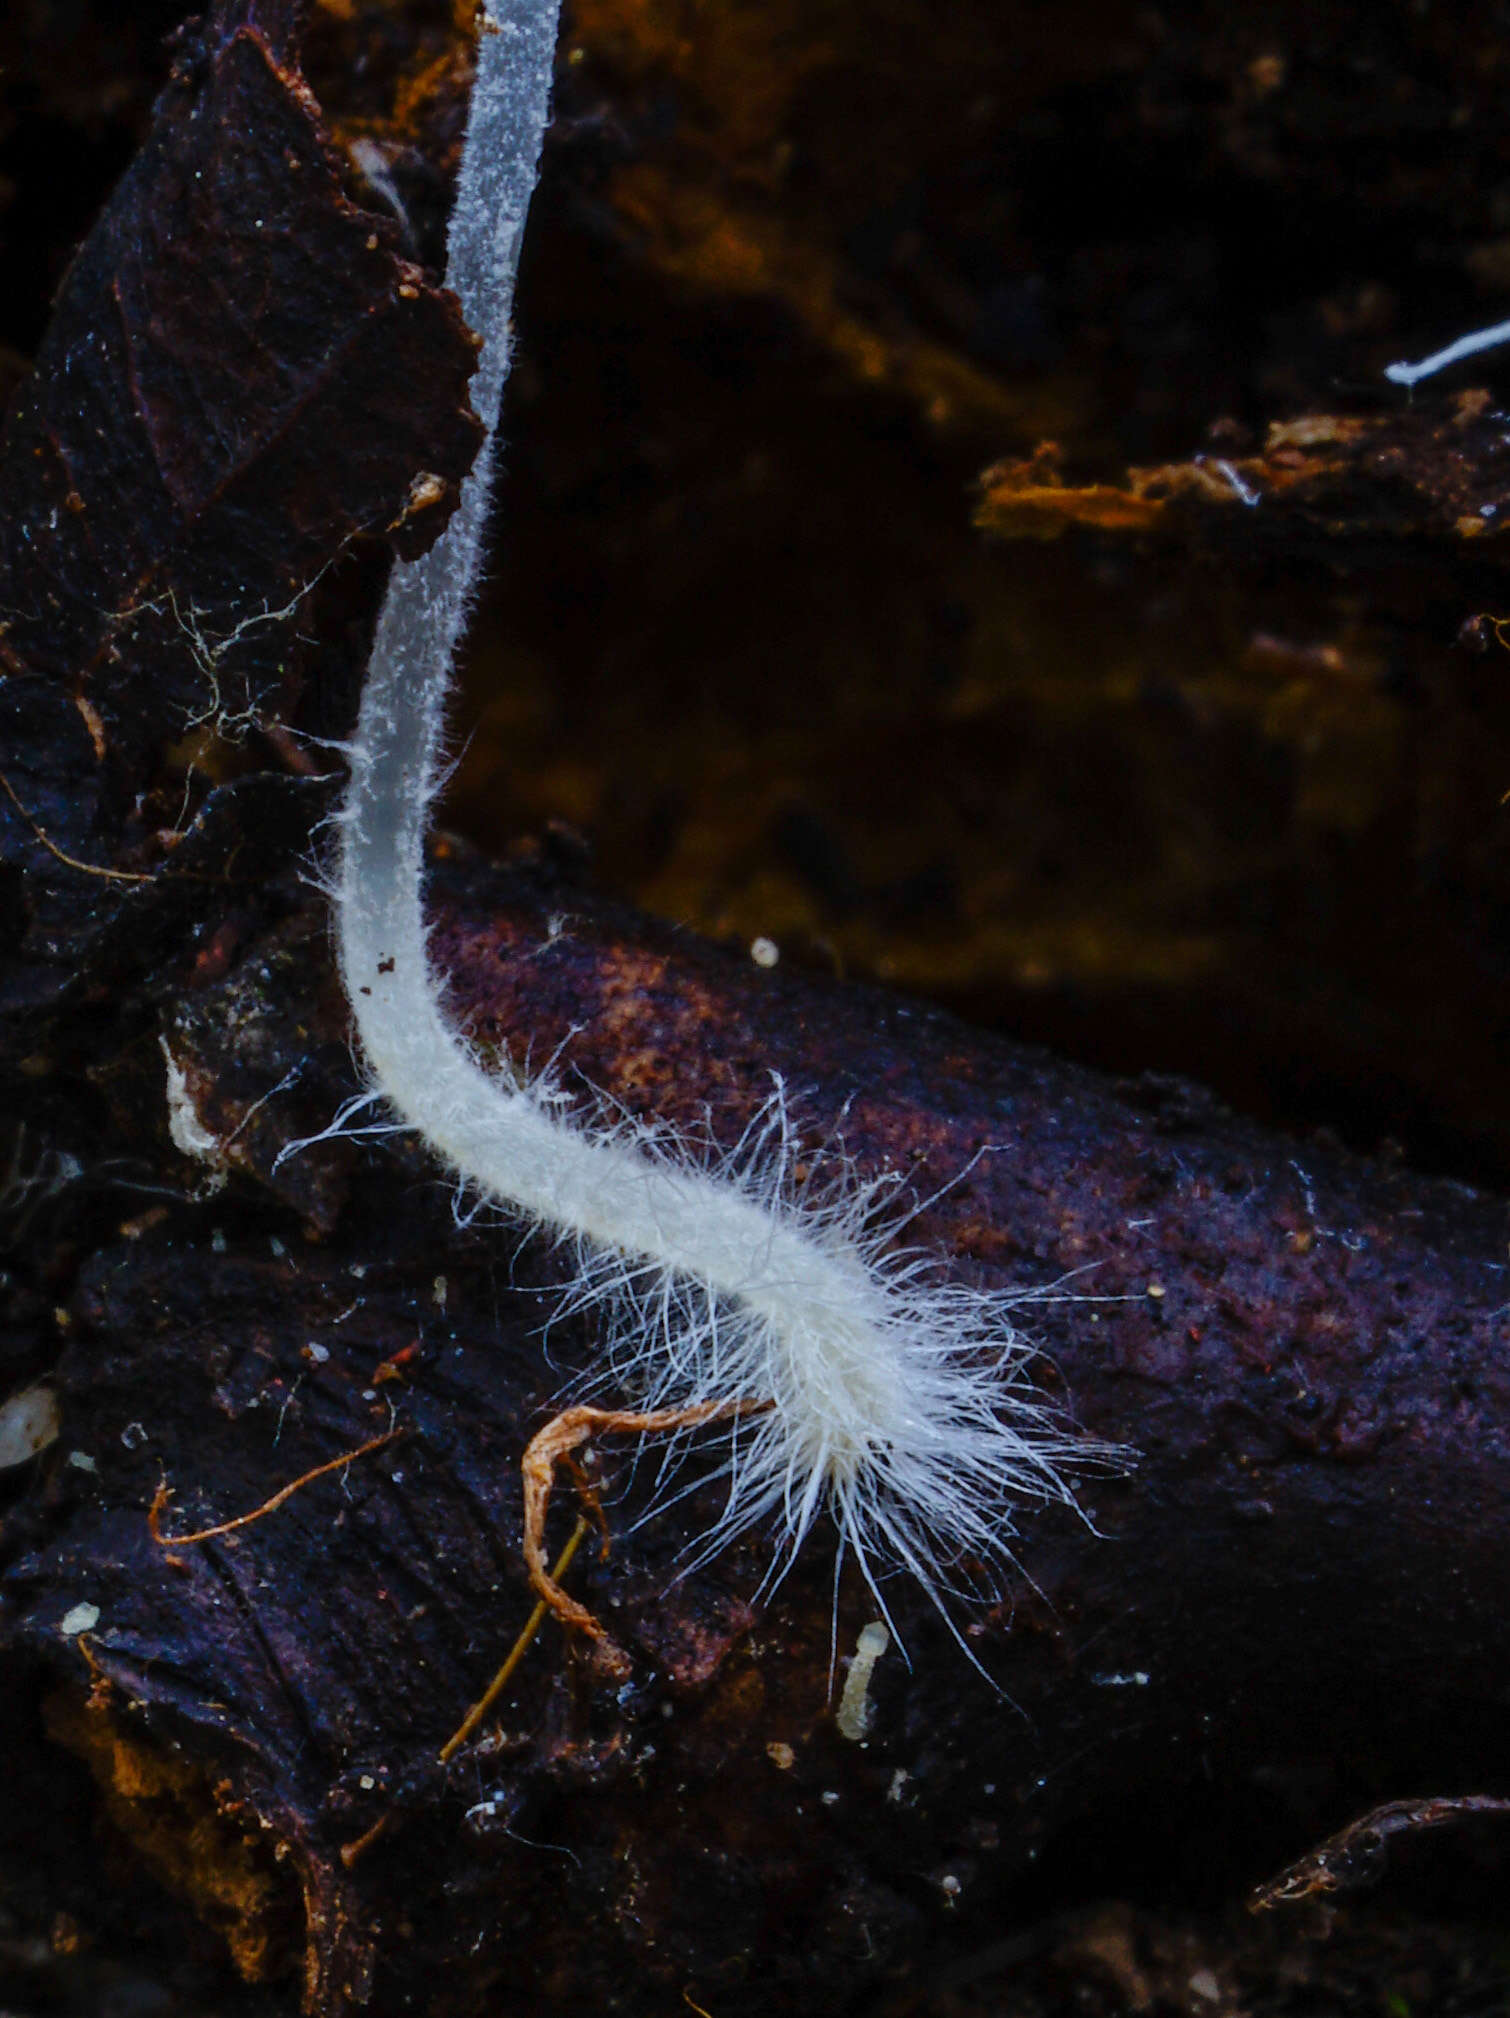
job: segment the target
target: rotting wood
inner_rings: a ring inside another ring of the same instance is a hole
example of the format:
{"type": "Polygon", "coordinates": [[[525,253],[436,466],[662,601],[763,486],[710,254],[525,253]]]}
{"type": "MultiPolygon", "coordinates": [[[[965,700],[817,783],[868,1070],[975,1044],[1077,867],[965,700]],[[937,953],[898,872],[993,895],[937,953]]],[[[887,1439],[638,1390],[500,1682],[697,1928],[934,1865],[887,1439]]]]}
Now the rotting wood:
{"type": "MultiPolygon", "coordinates": [[[[565,1639],[519,1671],[498,1710],[499,1734],[437,1770],[434,1754],[529,1608],[517,1460],[593,1341],[565,1321],[540,1345],[558,1265],[496,1224],[469,1223],[402,1143],[357,1164],[341,1218],[317,1247],[240,1229],[217,1245],[204,1207],[186,1204],[148,1236],[104,1246],[82,1274],[60,1371],[70,1445],[95,1456],[94,1474],[57,1464],[37,1486],[29,1554],[9,1570],[12,1656],[87,1680],[58,1621],[82,1596],[99,1609],[90,1657],[118,1688],[116,1716],[216,1762],[294,1860],[309,1900],[315,2009],[332,2010],[358,1975],[392,2009],[444,1964],[462,2010],[503,1963],[583,1997],[663,1998],[679,1977],[720,1982],[722,2009],[768,2009],[773,1969],[785,1997],[817,2003],[860,1965],[821,1929],[863,1925],[876,1968],[899,1963],[922,1934],[911,1871],[933,1870],[982,1897],[1068,1829],[1133,1802],[1168,1823],[1197,1783],[1282,1773],[1302,1755],[1367,1746],[1419,1774],[1499,1757],[1510,1657],[1501,1591],[1510,1562],[1502,1206],[1461,1189],[1270,1135],[1167,1083],[1115,1086],[887,997],[760,968],[569,892],[546,871],[494,872],[461,856],[441,871],[437,949],[480,1042],[564,1044],[563,1069],[642,1112],[673,1107],[733,1139],[778,1069],[797,1087],[814,1143],[836,1130],[861,1173],[900,1167],[933,1203],[909,1233],[976,1280],[1064,1286],[1031,1314],[1049,1380],[1088,1430],[1137,1448],[1136,1468],[1084,1494],[1092,1527],[1055,1513],[1024,1528],[1021,1578],[994,1600],[960,1598],[955,1617],[1003,1693],[993,1694],[903,1578],[886,1595],[909,1655],[877,1662],[866,1746],[837,1736],[829,1676],[873,1611],[857,1579],[841,1583],[834,1649],[831,1547],[816,1536],[780,1590],[753,1607],[760,1555],[747,1547],[679,1578],[700,1497],[636,1526],[643,1493],[609,1457],[611,1554],[586,1566],[581,1597],[633,1663],[609,1693],[565,1639]],[[183,1499],[252,1505],[276,1474],[362,1441],[388,1407],[372,1371],[412,1345],[393,1455],[348,1471],[336,1508],[303,1493],[235,1538],[165,1557],[146,1521],[163,1454],[183,1499]],[[778,1955],[758,1935],[773,1891],[786,1899],[778,1955]],[[393,1818],[354,1869],[339,1852],[388,1813],[393,1818]],[[617,1930],[584,1947],[584,1913],[617,1930]]],[[[265,1029],[217,1012],[234,974],[208,985],[176,1037],[206,1083],[287,1069],[265,1029]]],[[[311,1033],[337,1018],[322,939],[298,932],[280,969],[311,1033]]]]}

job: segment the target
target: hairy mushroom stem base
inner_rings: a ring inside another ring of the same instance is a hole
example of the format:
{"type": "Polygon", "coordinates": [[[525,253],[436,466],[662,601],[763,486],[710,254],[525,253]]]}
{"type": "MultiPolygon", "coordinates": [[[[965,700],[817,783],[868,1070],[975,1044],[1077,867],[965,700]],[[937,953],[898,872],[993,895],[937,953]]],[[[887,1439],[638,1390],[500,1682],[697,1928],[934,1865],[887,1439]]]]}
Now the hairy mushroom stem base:
{"type": "MultiPolygon", "coordinates": [[[[857,1176],[841,1153],[806,1153],[781,1079],[733,1150],[565,1097],[558,1083],[485,1062],[448,1010],[444,980],[431,963],[424,903],[425,841],[443,782],[445,706],[486,532],[493,438],[509,359],[514,276],[546,118],[556,32],[556,0],[490,0],[481,17],[477,69],[449,238],[447,278],[481,343],[472,399],[488,435],[450,524],[422,558],[395,564],[379,619],[353,743],[333,887],[339,962],[371,1088],[397,1126],[412,1129],[463,1188],[547,1233],[576,1263],[560,1311],[591,1321],[597,1359],[592,1385],[630,1398],[647,1433],[724,1423],[727,1491],[719,1521],[687,1551],[692,1565],[756,1525],[775,1525],[776,1541],[763,1589],[780,1580],[821,1511],[828,1508],[883,1610],[881,1567],[909,1570],[943,1609],[955,1563],[1007,1560],[1022,1507],[1073,1498],[1065,1473],[1106,1453],[1071,1431],[1033,1387],[1033,1350],[1012,1322],[1017,1307],[1049,1289],[976,1290],[950,1277],[941,1258],[899,1244],[902,1218],[877,1211],[898,1179],[857,1176]]],[[[530,1574],[558,1614],[601,1639],[588,1615],[550,1583],[537,1552],[530,1574]]]]}

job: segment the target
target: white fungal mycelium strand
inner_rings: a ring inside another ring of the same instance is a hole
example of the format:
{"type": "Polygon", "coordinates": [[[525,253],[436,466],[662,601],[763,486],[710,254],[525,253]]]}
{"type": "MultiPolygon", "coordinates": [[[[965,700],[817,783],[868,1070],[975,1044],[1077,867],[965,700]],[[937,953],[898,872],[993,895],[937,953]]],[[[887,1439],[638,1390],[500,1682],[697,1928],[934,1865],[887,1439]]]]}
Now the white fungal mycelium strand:
{"type": "Polygon", "coordinates": [[[1438,351],[1416,362],[1399,361],[1385,367],[1384,376],[1395,383],[1409,387],[1469,357],[1510,342],[1510,321],[1501,323],[1463,336],[1438,351]]]}
{"type": "Polygon", "coordinates": [[[482,19],[476,79],[450,236],[447,278],[482,345],[471,397],[490,437],[447,532],[421,560],[396,564],[380,620],[351,756],[335,888],[340,963],[373,1091],[468,1189],[570,1245],[579,1265],[564,1305],[598,1320],[603,1389],[648,1410],[738,1401],[767,1404],[724,1421],[724,1513],[699,1554],[756,1523],[771,1521],[780,1537],[771,1572],[779,1574],[825,1506],[873,1579],[880,1566],[906,1566],[937,1597],[955,1559],[1001,1560],[1019,1507],[1069,1495],[1060,1471],[1083,1447],[1034,1396],[1010,1310],[1024,1293],[984,1295],[944,1281],[934,1260],[899,1247],[876,1210],[877,1187],[838,1177],[798,1187],[790,1117],[780,1086],[743,1143],[723,1157],[661,1129],[576,1111],[546,1082],[485,1067],[448,1015],[428,953],[423,907],[423,845],[441,778],[445,698],[485,530],[493,432],[508,361],[512,283],[546,115],[556,24],[554,0],[492,0],[482,19]]]}

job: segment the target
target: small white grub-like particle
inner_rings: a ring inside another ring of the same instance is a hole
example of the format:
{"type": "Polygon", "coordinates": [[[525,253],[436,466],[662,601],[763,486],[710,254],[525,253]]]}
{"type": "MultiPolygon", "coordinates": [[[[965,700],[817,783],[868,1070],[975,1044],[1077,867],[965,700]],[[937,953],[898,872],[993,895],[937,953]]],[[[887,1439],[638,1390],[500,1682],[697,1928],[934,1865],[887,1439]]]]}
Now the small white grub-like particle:
{"type": "Polygon", "coordinates": [[[73,1637],[93,1630],[100,1618],[100,1608],[86,1601],[74,1604],[59,1622],[59,1632],[66,1637],[73,1637]]]}
{"type": "Polygon", "coordinates": [[[309,1341],[303,1349],[303,1356],[313,1364],[320,1365],[327,1363],[330,1358],[329,1349],[316,1341],[309,1341]]]}
{"type": "Polygon", "coordinates": [[[438,1274],[434,1279],[432,1287],[432,1299],[437,1310],[444,1311],[447,1305],[448,1289],[447,1277],[443,1274],[438,1274]]]}
{"type": "Polygon", "coordinates": [[[778,1770],[785,1771],[790,1770],[795,1762],[795,1753],[791,1745],[782,1741],[771,1741],[765,1748],[767,1757],[778,1770]]]}
{"type": "Polygon", "coordinates": [[[88,1473],[97,1473],[97,1463],[93,1456],[84,1451],[76,1449],[69,1453],[67,1461],[70,1466],[88,1473]]]}
{"type": "Polygon", "coordinates": [[[877,1661],[889,1646],[890,1636],[884,1624],[878,1620],[869,1623],[861,1629],[842,1693],[835,1721],[839,1733],[851,1742],[860,1742],[866,1737],[872,1715],[868,1694],[871,1675],[877,1661]]]}
{"type": "Polygon", "coordinates": [[[55,1390],[40,1384],[22,1390],[0,1405],[0,1470],[9,1469],[27,1462],[57,1439],[61,1424],[60,1406],[55,1390]]]}
{"type": "Polygon", "coordinates": [[[907,1800],[906,1790],[913,1776],[905,1768],[899,1767],[894,1770],[886,1797],[889,1803],[900,1804],[907,1800]]]}
{"type": "Polygon", "coordinates": [[[750,958],[754,964],[763,969],[772,969],[779,963],[780,951],[777,943],[768,937],[762,935],[755,938],[751,943],[749,949],[750,958]]]}
{"type": "Polygon", "coordinates": [[[224,1174],[220,1140],[201,1121],[189,1090],[187,1074],[174,1055],[166,1036],[161,1036],[159,1040],[165,1061],[167,1110],[169,1134],[174,1145],[184,1156],[213,1165],[224,1174]]]}
{"type": "Polygon", "coordinates": [[[1221,2001],[1222,1992],[1220,1983],[1214,1972],[1208,1968],[1202,1968],[1195,1971],[1190,1978],[1188,1986],[1193,1995],[1209,2002],[1221,2001]]]}

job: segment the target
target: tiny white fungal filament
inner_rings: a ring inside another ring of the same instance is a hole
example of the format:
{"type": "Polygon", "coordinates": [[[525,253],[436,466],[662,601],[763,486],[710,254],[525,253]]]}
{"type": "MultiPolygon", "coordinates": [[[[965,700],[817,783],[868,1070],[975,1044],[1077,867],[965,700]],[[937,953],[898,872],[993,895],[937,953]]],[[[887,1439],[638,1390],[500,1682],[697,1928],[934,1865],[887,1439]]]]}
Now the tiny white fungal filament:
{"type": "Polygon", "coordinates": [[[798,1192],[790,1118],[779,1087],[744,1142],[722,1158],[663,1129],[575,1114],[550,1084],[485,1068],[448,1015],[428,954],[423,905],[423,846],[440,780],[445,701],[486,523],[492,441],[509,354],[509,319],[517,257],[546,115],[556,29],[556,0],[488,0],[451,229],[447,278],[482,345],[471,397],[489,436],[447,531],[423,558],[393,567],[352,745],[334,888],[340,963],[372,1089],[467,1188],[571,1244],[579,1269],[564,1304],[601,1322],[603,1387],[629,1393],[642,1411],[683,1410],[724,1418],[726,1498],[718,1526],[696,1546],[699,1559],[754,1523],[773,1520],[781,1536],[770,1575],[780,1575],[824,1506],[873,1583],[880,1566],[905,1566],[938,1598],[952,1559],[1001,1560],[1020,1505],[1070,1497],[1060,1467],[1085,1449],[1033,1395],[1010,1308],[1030,1292],[980,1294],[942,1280],[934,1261],[898,1250],[873,1211],[879,1185],[839,1181],[798,1192]]]}
{"type": "Polygon", "coordinates": [[[1503,322],[1485,329],[1467,334],[1427,357],[1414,363],[1396,362],[1385,367],[1384,374],[1391,382],[1409,387],[1426,378],[1468,357],[1510,342],[1510,322],[1503,322]]]}

